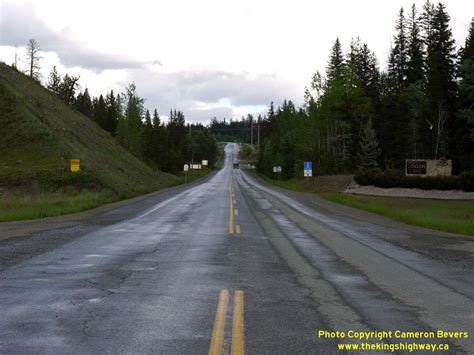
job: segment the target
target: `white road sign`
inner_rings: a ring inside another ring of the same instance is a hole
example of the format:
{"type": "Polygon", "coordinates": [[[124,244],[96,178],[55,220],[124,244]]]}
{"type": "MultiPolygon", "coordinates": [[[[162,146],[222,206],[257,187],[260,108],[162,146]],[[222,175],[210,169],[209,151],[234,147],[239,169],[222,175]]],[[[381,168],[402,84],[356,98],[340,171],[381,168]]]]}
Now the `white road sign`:
{"type": "Polygon", "coordinates": [[[184,164],[184,168],[183,169],[184,171],[188,171],[189,169],[189,165],[188,164],[184,164]]]}
{"type": "Polygon", "coordinates": [[[202,166],[208,166],[208,160],[202,160],[202,166]]]}

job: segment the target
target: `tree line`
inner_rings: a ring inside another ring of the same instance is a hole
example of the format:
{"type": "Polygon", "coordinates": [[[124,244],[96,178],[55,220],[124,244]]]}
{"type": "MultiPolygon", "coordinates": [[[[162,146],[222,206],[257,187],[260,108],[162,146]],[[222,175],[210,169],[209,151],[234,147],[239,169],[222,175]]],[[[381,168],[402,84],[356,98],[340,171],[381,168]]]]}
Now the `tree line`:
{"type": "Polygon", "coordinates": [[[305,104],[298,109],[291,101],[284,101],[282,105],[276,108],[271,104],[268,113],[261,120],[261,146],[259,152],[259,169],[266,174],[271,174],[273,165],[282,165],[284,177],[301,176],[303,161],[308,160],[314,162],[317,173],[327,174],[392,169],[403,169],[405,159],[418,158],[452,158],[455,172],[474,170],[474,19],[471,23],[464,46],[457,52],[449,24],[450,18],[443,3],[435,5],[427,0],[420,14],[414,4],[407,16],[403,8],[399,11],[395,24],[395,33],[386,71],[380,70],[375,54],[358,37],[352,40],[348,53],[343,54],[341,42],[337,38],[330,54],[325,74],[315,73],[309,87],[305,89],[305,104]]]}
{"type": "Polygon", "coordinates": [[[185,163],[207,160],[212,167],[218,157],[218,148],[216,139],[207,128],[200,124],[186,124],[183,112],[178,110],[171,110],[167,123],[161,119],[156,108],[152,115],[144,106],[145,100],[138,95],[136,85],[133,83],[127,86],[123,94],[115,94],[113,90],[97,97],[92,97],[87,88],[83,91],[77,93],[79,76],[60,75],[56,67],[53,67],[45,87],[56,95],[67,105],[93,120],[103,129],[109,132],[124,147],[136,156],[144,160],[153,167],[159,170],[176,174],[182,171],[185,163]]]}

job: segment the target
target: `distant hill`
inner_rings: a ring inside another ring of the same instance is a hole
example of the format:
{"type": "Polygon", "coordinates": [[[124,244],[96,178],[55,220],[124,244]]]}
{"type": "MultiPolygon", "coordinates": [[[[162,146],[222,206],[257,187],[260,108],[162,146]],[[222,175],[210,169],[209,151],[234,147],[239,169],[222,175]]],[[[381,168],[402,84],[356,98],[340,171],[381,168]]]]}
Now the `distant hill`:
{"type": "Polygon", "coordinates": [[[178,184],[178,178],[173,175],[154,171],[119,145],[113,137],[91,120],[68,107],[54,95],[25,75],[0,62],[0,187],[36,183],[56,186],[71,185],[91,186],[96,188],[105,187],[114,191],[123,198],[178,184]],[[69,163],[70,159],[81,159],[81,172],[77,174],[70,173],[69,163]]]}

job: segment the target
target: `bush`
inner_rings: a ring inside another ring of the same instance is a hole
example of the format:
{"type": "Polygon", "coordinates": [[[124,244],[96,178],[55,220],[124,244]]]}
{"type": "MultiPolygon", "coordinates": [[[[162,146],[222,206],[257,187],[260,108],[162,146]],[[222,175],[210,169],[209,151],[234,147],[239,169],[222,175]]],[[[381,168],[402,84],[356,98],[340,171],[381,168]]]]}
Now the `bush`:
{"type": "Polygon", "coordinates": [[[446,176],[424,177],[405,176],[401,171],[387,171],[383,173],[360,173],[355,176],[356,182],[361,185],[372,185],[383,188],[399,187],[408,188],[416,188],[426,190],[455,190],[474,191],[474,172],[465,172],[458,176],[446,176]]]}

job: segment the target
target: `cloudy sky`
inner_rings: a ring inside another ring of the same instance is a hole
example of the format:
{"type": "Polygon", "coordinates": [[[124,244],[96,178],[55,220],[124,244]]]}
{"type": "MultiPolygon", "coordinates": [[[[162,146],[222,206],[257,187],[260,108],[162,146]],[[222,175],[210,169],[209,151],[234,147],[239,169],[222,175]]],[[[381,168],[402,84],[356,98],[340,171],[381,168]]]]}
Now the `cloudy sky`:
{"type": "MultiPolygon", "coordinates": [[[[62,72],[81,76],[80,83],[82,88],[88,87],[94,96],[112,89],[120,93],[128,83],[135,82],[140,95],[146,99],[146,107],[151,110],[156,107],[163,117],[173,108],[181,109],[189,120],[207,123],[211,117],[234,117],[266,111],[271,100],[278,104],[286,97],[301,105],[305,87],[316,70],[324,72],[331,46],[337,36],[341,39],[344,50],[348,49],[351,39],[358,36],[375,52],[383,69],[388,55],[396,17],[401,5],[408,11],[414,1],[419,10],[425,0],[284,0],[168,0],[100,1],[38,0],[22,1],[0,0],[0,60],[10,64],[14,61],[15,45],[21,58],[20,68],[26,68],[23,54],[25,45],[29,38],[37,39],[43,51],[42,76],[45,81],[54,64],[62,72]]],[[[474,14],[474,0],[445,0],[451,19],[451,26],[458,46],[464,42],[471,19],[474,14]]]]}

